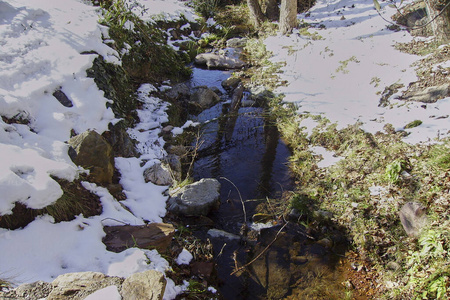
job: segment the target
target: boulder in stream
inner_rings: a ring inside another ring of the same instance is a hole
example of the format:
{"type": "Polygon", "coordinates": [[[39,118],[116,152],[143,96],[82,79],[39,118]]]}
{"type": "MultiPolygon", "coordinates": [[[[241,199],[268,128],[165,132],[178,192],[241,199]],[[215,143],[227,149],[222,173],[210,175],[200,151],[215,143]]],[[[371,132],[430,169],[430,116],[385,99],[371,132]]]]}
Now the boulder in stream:
{"type": "Polygon", "coordinates": [[[227,57],[227,56],[214,53],[203,53],[195,56],[195,64],[201,66],[205,66],[210,69],[239,69],[245,66],[245,63],[241,60],[237,58],[227,57]]]}
{"type": "Polygon", "coordinates": [[[220,101],[220,97],[211,89],[205,86],[201,86],[196,88],[192,94],[191,94],[189,103],[192,108],[197,112],[198,111],[199,112],[203,110],[211,107],[220,101]]]}
{"type": "Polygon", "coordinates": [[[168,201],[168,210],[173,213],[188,216],[194,216],[207,215],[212,210],[216,208],[220,205],[220,184],[216,179],[208,178],[204,178],[199,181],[181,188],[170,197],[168,201]]]}
{"type": "Polygon", "coordinates": [[[221,84],[224,89],[228,92],[230,92],[237,88],[240,83],[241,83],[241,79],[239,78],[233,77],[229,77],[229,78],[223,81],[222,82],[221,84]]]}

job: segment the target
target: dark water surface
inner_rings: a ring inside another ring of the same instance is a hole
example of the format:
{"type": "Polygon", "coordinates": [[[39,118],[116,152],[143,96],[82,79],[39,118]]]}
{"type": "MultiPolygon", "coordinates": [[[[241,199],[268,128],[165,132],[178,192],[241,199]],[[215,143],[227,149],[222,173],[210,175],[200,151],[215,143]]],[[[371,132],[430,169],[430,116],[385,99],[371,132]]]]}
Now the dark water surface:
{"type": "MultiPolygon", "coordinates": [[[[209,217],[213,219],[216,228],[238,235],[241,227],[244,222],[244,214],[241,199],[245,202],[247,223],[251,222],[254,208],[263,198],[280,196],[283,190],[291,190],[293,182],[288,168],[287,161],[290,154],[289,149],[281,139],[275,124],[271,124],[266,118],[267,114],[262,107],[240,107],[237,112],[229,112],[230,100],[227,99],[191,118],[204,124],[202,127],[198,159],[194,162],[193,174],[195,181],[204,178],[217,178],[221,184],[221,207],[209,217]]],[[[221,253],[216,259],[218,273],[223,284],[218,288],[225,299],[255,299],[263,297],[264,290],[249,287],[248,283],[242,278],[230,275],[234,268],[233,253],[237,249],[237,259],[245,262],[246,254],[239,250],[241,245],[239,240],[217,239],[212,238],[215,254],[221,253]]],[[[194,85],[206,85],[210,87],[220,87],[220,83],[230,76],[230,72],[204,70],[194,68],[193,77],[194,85]]],[[[249,96],[246,92],[244,97],[249,96]]]]}
{"type": "MultiPolygon", "coordinates": [[[[242,107],[234,111],[230,111],[230,97],[222,96],[223,101],[191,118],[202,124],[198,148],[198,156],[194,164],[193,173],[195,181],[205,178],[217,178],[221,184],[221,207],[209,216],[213,220],[215,228],[238,236],[243,223],[250,224],[255,207],[267,198],[280,198],[283,191],[293,190],[293,181],[287,163],[291,152],[281,139],[276,126],[269,121],[265,109],[260,107],[242,107]],[[242,203],[245,202],[245,221],[242,203]]],[[[297,273],[293,278],[291,274],[280,274],[295,281],[302,277],[330,277],[337,286],[341,285],[341,275],[333,272],[338,258],[320,245],[307,239],[304,233],[299,231],[299,225],[292,225],[287,237],[271,247],[264,260],[277,260],[284,266],[282,270],[293,270],[297,273]],[[301,245],[296,251],[296,255],[307,258],[309,262],[302,266],[293,265],[291,258],[292,246],[294,242],[301,245]]],[[[240,239],[233,240],[209,237],[214,247],[216,268],[220,282],[219,290],[224,299],[259,299],[278,298],[268,296],[269,277],[263,282],[256,276],[240,276],[230,275],[234,269],[236,260],[242,265],[250,260],[249,250],[240,239]]],[[[229,72],[194,69],[193,85],[206,85],[210,87],[220,87],[220,83],[230,76],[229,72]]],[[[279,228],[265,230],[266,235],[274,235],[279,228]]],[[[255,251],[262,251],[262,246],[256,245],[255,251]]],[[[267,270],[267,276],[274,276],[272,271],[267,270]]],[[[269,265],[267,261],[263,267],[269,269],[269,265]]],[[[294,295],[294,291],[290,289],[289,294],[294,295]]],[[[327,288],[328,283],[320,282],[327,288]]]]}

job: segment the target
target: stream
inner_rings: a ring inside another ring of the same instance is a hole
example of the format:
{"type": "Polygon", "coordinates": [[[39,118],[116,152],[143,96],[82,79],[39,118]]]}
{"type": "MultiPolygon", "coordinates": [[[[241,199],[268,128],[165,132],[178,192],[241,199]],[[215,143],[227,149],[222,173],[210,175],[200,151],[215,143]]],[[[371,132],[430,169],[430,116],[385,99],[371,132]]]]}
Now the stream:
{"type": "MultiPolygon", "coordinates": [[[[211,88],[218,88],[224,95],[219,103],[195,116],[190,116],[191,119],[202,124],[200,138],[196,145],[198,155],[193,167],[193,176],[195,181],[205,178],[216,178],[221,184],[221,204],[219,209],[208,216],[213,221],[215,229],[232,234],[232,238],[208,235],[203,231],[193,233],[202,239],[209,238],[213,246],[220,293],[224,299],[279,299],[291,295],[292,299],[306,299],[305,288],[329,289],[337,297],[342,297],[344,277],[340,269],[342,253],[335,253],[326,242],[314,240],[305,233],[306,228],[293,222],[288,224],[280,235],[281,225],[263,226],[252,223],[252,217],[258,204],[274,199],[280,199],[284,191],[294,190],[294,182],[289,170],[288,161],[291,152],[282,140],[276,126],[270,122],[265,108],[255,106],[234,108],[231,102],[232,95],[227,95],[220,83],[231,75],[231,71],[209,70],[194,68],[191,86],[205,85],[211,88]],[[247,224],[251,227],[260,226],[259,238],[251,243],[242,238],[242,224],[247,224]],[[253,262],[248,272],[242,272],[232,275],[236,265],[242,266],[250,261],[260,252],[265,253],[253,262]]],[[[243,92],[242,103],[248,102],[249,92],[243,92]]]]}

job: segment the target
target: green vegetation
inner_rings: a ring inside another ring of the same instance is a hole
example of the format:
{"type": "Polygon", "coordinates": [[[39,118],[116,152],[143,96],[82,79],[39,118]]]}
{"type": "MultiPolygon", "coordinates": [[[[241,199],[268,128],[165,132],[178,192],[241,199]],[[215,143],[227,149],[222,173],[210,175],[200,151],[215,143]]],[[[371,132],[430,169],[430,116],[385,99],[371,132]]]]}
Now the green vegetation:
{"type": "MultiPolygon", "coordinates": [[[[144,22],[130,10],[140,5],[136,3],[130,4],[122,0],[116,0],[109,4],[103,4],[103,18],[100,22],[109,27],[109,33],[111,38],[115,41],[114,46],[118,52],[123,53],[122,56],[123,65],[127,74],[135,82],[157,82],[169,79],[176,81],[190,76],[190,69],[185,66],[185,62],[180,55],[167,44],[167,35],[154,23],[144,22]]],[[[140,8],[144,10],[147,8],[140,8]]]]}
{"type": "Polygon", "coordinates": [[[404,171],[406,163],[402,160],[395,160],[395,161],[391,163],[386,166],[385,177],[389,183],[394,184],[398,183],[400,179],[401,172],[404,171]]]}
{"type": "Polygon", "coordinates": [[[447,252],[450,246],[448,230],[449,221],[446,212],[450,205],[449,195],[440,191],[450,189],[449,183],[445,179],[450,169],[448,149],[450,143],[447,139],[443,144],[430,146],[413,146],[402,142],[400,133],[370,135],[360,130],[357,125],[339,130],[327,122],[320,123],[308,139],[297,122],[306,116],[298,117],[287,111],[285,116],[278,114],[278,126],[292,147],[291,169],[296,175],[299,189],[291,196],[291,206],[303,212],[307,208],[305,199],[321,199],[309,205],[333,213],[335,224],[347,229],[354,248],[363,257],[370,260],[381,274],[387,274],[384,279],[396,282],[398,290],[385,292],[388,299],[402,299],[410,297],[416,299],[447,299],[449,279],[449,259],[447,252]],[[398,212],[401,206],[410,199],[417,199],[427,203],[429,207],[429,217],[434,220],[432,229],[426,230],[417,242],[407,237],[399,221],[398,212]],[[320,145],[346,158],[325,170],[317,168],[316,159],[307,149],[311,145],[320,145]],[[386,268],[388,262],[393,260],[404,266],[393,275],[386,268]],[[371,195],[369,188],[375,185],[386,186],[386,194],[371,195]],[[402,176],[403,171],[407,171],[409,175],[402,176]]]}
{"type": "Polygon", "coordinates": [[[408,129],[413,128],[419,126],[423,123],[421,120],[415,120],[411,122],[404,126],[406,127],[403,128],[408,129]]]}
{"type": "MultiPolygon", "coordinates": [[[[93,67],[87,71],[89,77],[94,78],[100,89],[104,91],[107,98],[112,100],[111,106],[117,118],[125,118],[127,125],[132,125],[136,118],[135,111],[138,105],[135,93],[136,88],[140,83],[149,82],[161,82],[168,79],[175,81],[189,78],[191,70],[185,66],[190,57],[178,53],[171,47],[167,45],[167,35],[160,27],[157,22],[145,22],[132,12],[133,8],[139,7],[143,12],[146,8],[136,2],[129,2],[121,0],[102,1],[102,10],[103,16],[100,23],[109,27],[109,34],[112,41],[111,45],[121,57],[123,63],[119,65],[107,61],[101,56],[95,59],[93,67]]],[[[182,19],[183,22],[188,22],[182,19]]]]}
{"type": "Polygon", "coordinates": [[[86,190],[81,184],[81,180],[77,180],[71,182],[54,177],[54,178],[60,185],[64,193],[56,202],[42,209],[31,209],[20,203],[16,203],[12,214],[0,216],[0,227],[4,228],[15,229],[24,227],[35,219],[36,216],[47,214],[54,218],[55,222],[60,222],[73,220],[76,216],[81,214],[86,217],[97,215],[101,213],[102,209],[100,202],[99,197],[86,190]]]}

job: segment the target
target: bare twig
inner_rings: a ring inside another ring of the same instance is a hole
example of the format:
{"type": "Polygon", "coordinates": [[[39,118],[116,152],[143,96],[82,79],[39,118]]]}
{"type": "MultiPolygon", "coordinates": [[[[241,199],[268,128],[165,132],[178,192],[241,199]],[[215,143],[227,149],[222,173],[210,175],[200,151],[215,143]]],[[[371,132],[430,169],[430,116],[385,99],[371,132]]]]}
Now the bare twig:
{"type": "Polygon", "coordinates": [[[242,205],[242,209],[244,214],[244,224],[246,224],[247,217],[246,216],[246,212],[245,205],[239,190],[234,183],[225,177],[220,177],[220,178],[225,180],[227,181],[234,186],[237,191],[239,195],[240,200],[242,205]]]}
{"type": "MultiPolygon", "coordinates": [[[[388,20],[383,16],[378,8],[376,8],[377,12],[382,19],[386,22],[392,24],[390,25],[395,25],[401,27],[412,30],[420,29],[425,27],[432,23],[434,21],[440,16],[441,16],[446,9],[447,9],[450,4],[450,2],[448,2],[440,12],[440,13],[435,16],[430,20],[426,23],[418,26],[411,26],[403,25],[392,22],[388,20]]],[[[400,9],[398,8],[396,4],[393,4],[399,13],[403,16],[405,16],[404,14],[400,13],[400,9]]]]}
{"type": "Polygon", "coordinates": [[[238,268],[237,267],[237,261],[235,257],[235,270],[229,275],[233,275],[248,267],[250,265],[263,255],[272,245],[277,239],[279,235],[289,222],[287,222],[280,228],[275,237],[257,256],[249,262],[246,264],[238,268]]]}
{"type": "Polygon", "coordinates": [[[110,217],[106,218],[105,218],[100,221],[102,222],[106,220],[111,220],[115,221],[119,223],[121,223],[125,225],[131,225],[127,223],[110,217]]]}

